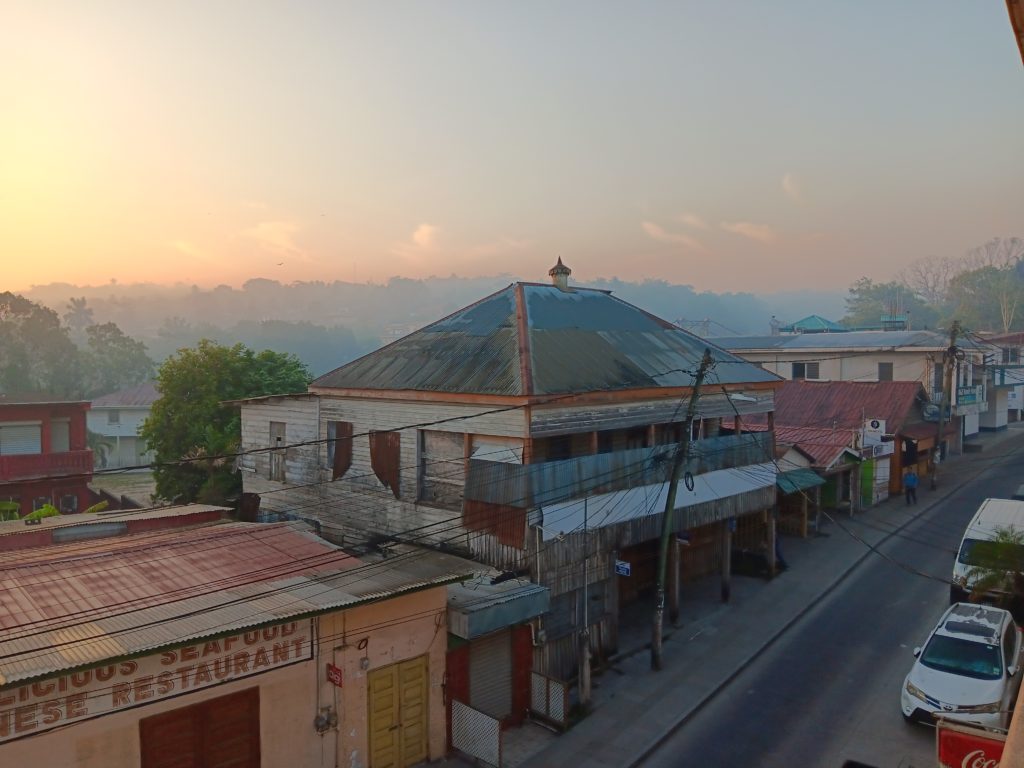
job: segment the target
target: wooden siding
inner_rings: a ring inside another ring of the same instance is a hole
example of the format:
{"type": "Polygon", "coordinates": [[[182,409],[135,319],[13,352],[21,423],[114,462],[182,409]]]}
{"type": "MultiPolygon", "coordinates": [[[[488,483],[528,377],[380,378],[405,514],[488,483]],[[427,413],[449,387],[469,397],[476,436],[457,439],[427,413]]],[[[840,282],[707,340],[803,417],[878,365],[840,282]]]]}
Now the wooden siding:
{"type": "MultiPolygon", "coordinates": [[[[681,421],[685,412],[685,399],[674,398],[627,403],[581,406],[536,406],[531,409],[530,435],[537,437],[588,431],[608,430],[668,423],[681,421]]],[[[742,415],[767,413],[774,409],[773,392],[759,390],[756,402],[728,398],[721,392],[699,396],[697,418],[733,418],[737,412],[742,415]]]]}

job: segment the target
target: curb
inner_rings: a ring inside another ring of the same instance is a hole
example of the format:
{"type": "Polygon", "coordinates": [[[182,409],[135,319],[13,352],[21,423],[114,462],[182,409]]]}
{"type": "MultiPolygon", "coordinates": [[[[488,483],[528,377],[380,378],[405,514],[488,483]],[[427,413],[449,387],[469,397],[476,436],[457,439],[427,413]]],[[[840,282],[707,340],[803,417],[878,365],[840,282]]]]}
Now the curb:
{"type": "MultiPolygon", "coordinates": [[[[695,715],[715,698],[720,692],[746,669],[767,649],[829,595],[881,546],[915,522],[939,502],[944,500],[959,488],[951,485],[943,491],[942,487],[937,489],[940,494],[896,528],[892,529],[860,555],[814,598],[789,619],[741,662],[710,692],[687,709],[659,736],[641,749],[635,758],[623,768],[637,768],[695,715]]],[[[1024,450],[1024,445],[1002,454],[1001,459],[1024,450]]],[[[977,471],[975,476],[979,475],[991,465],[991,461],[977,471]]],[[[971,464],[979,463],[971,460],[971,464]]]]}

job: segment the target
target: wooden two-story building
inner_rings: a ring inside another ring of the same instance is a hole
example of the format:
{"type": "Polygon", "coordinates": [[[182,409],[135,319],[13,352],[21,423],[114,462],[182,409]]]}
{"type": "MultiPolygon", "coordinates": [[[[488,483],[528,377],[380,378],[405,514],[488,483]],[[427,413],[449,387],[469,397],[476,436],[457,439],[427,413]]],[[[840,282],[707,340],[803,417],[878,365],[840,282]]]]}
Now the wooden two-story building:
{"type": "Polygon", "coordinates": [[[551,270],[553,284],[515,283],[455,313],[315,380],[306,393],[241,401],[244,490],[260,494],[263,515],[307,518],[329,539],[356,547],[390,539],[427,544],[465,554],[514,575],[525,575],[550,590],[550,611],[534,623],[535,668],[565,677],[574,668],[580,632],[588,628],[595,652],[615,649],[620,608],[651,593],[654,582],[672,459],[686,429],[691,429],[692,448],[676,501],[671,529],[687,546],[671,546],[670,603],[679,579],[723,570],[734,537],[763,547],[777,491],[772,432],[744,433],[742,420],[750,414],[770,420],[778,377],[718,347],[709,347],[714,364],[698,396],[694,424],[683,423],[707,342],[602,290],[568,286],[569,270],[560,263],[551,270]],[[739,429],[722,430],[723,418],[739,423],[739,429]]]}

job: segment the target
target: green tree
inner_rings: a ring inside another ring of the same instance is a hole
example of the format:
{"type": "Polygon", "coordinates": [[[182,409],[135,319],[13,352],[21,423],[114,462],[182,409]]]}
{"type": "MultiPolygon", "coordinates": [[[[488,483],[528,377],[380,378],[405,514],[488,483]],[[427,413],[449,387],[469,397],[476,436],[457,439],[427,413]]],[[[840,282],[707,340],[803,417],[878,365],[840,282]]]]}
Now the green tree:
{"type": "Polygon", "coordinates": [[[1024,284],[1014,267],[985,266],[960,273],[951,280],[948,290],[951,316],[959,316],[970,329],[981,331],[999,331],[1006,333],[1019,324],[1020,310],[1024,300],[1024,284]]]}
{"type": "Polygon", "coordinates": [[[911,288],[901,282],[876,283],[866,277],[862,277],[850,287],[846,298],[847,314],[842,320],[843,324],[852,327],[878,328],[883,317],[894,313],[894,309],[908,314],[912,328],[936,328],[940,317],[937,308],[922,301],[911,288]]]}
{"type": "Polygon", "coordinates": [[[65,397],[80,397],[79,364],[77,350],[56,312],[10,292],[2,292],[0,296],[0,392],[32,393],[39,392],[65,397]]]}
{"type": "Polygon", "coordinates": [[[84,296],[79,298],[72,297],[66,306],[67,310],[63,317],[66,324],[76,342],[82,342],[86,329],[94,323],[93,310],[87,306],[87,300],[84,296]]]}
{"type": "Polygon", "coordinates": [[[307,369],[294,355],[267,351],[257,353],[239,343],[229,348],[204,339],[194,348],[181,349],[161,364],[157,377],[160,395],[142,429],[142,436],[155,453],[156,496],[176,502],[228,503],[241,492],[241,476],[235,471],[233,458],[221,458],[235,453],[240,443],[240,414],[237,407],[222,405],[224,401],[256,396],[304,392],[311,378],[307,369]]]}
{"type": "Polygon", "coordinates": [[[1012,527],[996,528],[993,540],[979,541],[974,544],[969,555],[971,564],[966,573],[966,583],[971,585],[970,598],[972,602],[994,603],[1011,611],[1018,622],[1024,619],[1024,531],[1012,527]]]}
{"type": "Polygon", "coordinates": [[[125,335],[115,323],[105,323],[100,325],[92,325],[86,329],[86,347],[82,354],[84,386],[86,397],[93,397],[145,382],[153,377],[155,367],[153,361],[149,358],[144,344],[125,335]]]}

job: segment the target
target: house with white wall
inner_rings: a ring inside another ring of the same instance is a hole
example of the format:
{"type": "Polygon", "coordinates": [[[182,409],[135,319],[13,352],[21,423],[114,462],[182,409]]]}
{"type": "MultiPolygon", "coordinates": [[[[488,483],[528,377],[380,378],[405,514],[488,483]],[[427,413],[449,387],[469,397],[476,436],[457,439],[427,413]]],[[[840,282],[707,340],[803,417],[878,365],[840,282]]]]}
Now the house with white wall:
{"type": "Polygon", "coordinates": [[[151,381],[96,398],[92,402],[87,417],[87,429],[99,437],[101,445],[93,451],[97,469],[108,469],[140,466],[148,464],[152,460],[152,455],[140,434],[142,426],[149,415],[153,404],[159,396],[155,383],[151,381]]]}
{"type": "MultiPolygon", "coordinates": [[[[949,336],[938,332],[923,330],[919,331],[859,331],[842,333],[792,334],[713,338],[715,343],[785,379],[816,381],[920,381],[933,404],[940,402],[944,385],[944,355],[950,344],[949,336]]],[[[961,417],[960,439],[967,439],[978,434],[981,427],[981,415],[988,410],[988,392],[984,367],[993,350],[988,344],[961,336],[957,341],[958,354],[953,366],[952,417],[961,417]]]]}

